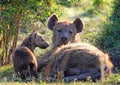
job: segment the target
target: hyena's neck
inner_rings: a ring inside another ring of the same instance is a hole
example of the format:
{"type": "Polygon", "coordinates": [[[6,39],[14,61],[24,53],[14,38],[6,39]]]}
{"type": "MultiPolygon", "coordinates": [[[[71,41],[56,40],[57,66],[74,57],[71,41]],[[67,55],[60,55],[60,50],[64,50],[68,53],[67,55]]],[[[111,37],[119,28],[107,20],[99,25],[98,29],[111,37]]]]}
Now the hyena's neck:
{"type": "Polygon", "coordinates": [[[35,48],[34,44],[32,42],[31,37],[30,39],[29,37],[25,39],[20,46],[24,46],[28,48],[33,52],[33,51],[35,48]]]}

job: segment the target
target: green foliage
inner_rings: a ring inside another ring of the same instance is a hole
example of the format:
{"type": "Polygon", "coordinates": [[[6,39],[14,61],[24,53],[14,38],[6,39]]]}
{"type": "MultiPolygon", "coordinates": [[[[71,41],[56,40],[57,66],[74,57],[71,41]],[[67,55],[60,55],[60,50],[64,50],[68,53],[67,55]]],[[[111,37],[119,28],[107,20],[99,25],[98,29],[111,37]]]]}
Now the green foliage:
{"type": "Polygon", "coordinates": [[[111,10],[111,2],[112,4],[114,0],[93,0],[93,4],[94,10],[95,10],[105,13],[111,10]]]}
{"type": "Polygon", "coordinates": [[[64,6],[69,7],[70,7],[80,2],[80,0],[56,0],[58,2],[56,3],[64,6]]]}
{"type": "Polygon", "coordinates": [[[53,13],[57,13],[55,14],[61,15],[62,11],[61,13],[59,7],[60,9],[60,5],[55,3],[57,2],[54,0],[50,0],[52,1],[48,0],[44,1],[44,0],[43,1],[39,2],[39,8],[37,9],[37,13],[35,18],[37,18],[41,21],[39,22],[45,23],[50,15],[53,13]],[[44,10],[43,11],[43,9],[44,9],[44,10]]]}
{"type": "Polygon", "coordinates": [[[96,14],[101,17],[103,16],[106,16],[104,17],[108,16],[107,17],[111,14],[112,8],[111,9],[112,3],[115,1],[113,0],[92,0],[89,2],[90,6],[87,6],[85,7],[86,11],[88,14],[89,15],[93,17],[93,15],[97,15],[96,14]],[[101,16],[101,15],[102,15],[102,16],[101,16]]]}
{"type": "Polygon", "coordinates": [[[99,38],[97,39],[96,43],[98,46],[99,44],[101,48],[105,49],[119,47],[120,45],[120,18],[119,20],[120,16],[120,8],[119,10],[120,5],[120,1],[118,0],[116,0],[114,3],[113,9],[113,13],[111,15],[104,24],[102,28],[101,27],[101,32],[98,33],[99,38]]]}
{"type": "Polygon", "coordinates": [[[61,12],[59,12],[59,5],[56,5],[55,1],[54,3],[54,0],[23,0],[1,0],[0,3],[0,24],[1,22],[0,27],[0,45],[2,49],[2,52],[0,49],[0,61],[3,61],[1,62],[0,63],[0,65],[5,63],[9,63],[10,61],[10,57],[12,53],[12,52],[15,48],[17,43],[18,34],[20,29],[21,28],[25,29],[24,31],[28,32],[26,30],[32,30],[37,28],[34,25],[35,22],[39,21],[39,23],[42,22],[40,23],[45,23],[47,19],[52,13],[56,12],[56,14],[59,13],[58,15],[61,15],[61,12]]]}

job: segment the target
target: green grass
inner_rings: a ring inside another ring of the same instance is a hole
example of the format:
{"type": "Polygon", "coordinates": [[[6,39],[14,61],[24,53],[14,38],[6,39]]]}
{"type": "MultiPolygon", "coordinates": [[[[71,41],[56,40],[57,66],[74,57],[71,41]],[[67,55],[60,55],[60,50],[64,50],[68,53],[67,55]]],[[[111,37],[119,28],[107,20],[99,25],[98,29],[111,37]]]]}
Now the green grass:
{"type": "Polygon", "coordinates": [[[120,73],[114,74],[109,78],[105,79],[104,81],[100,81],[100,80],[96,82],[94,82],[90,81],[90,80],[86,82],[80,81],[70,82],[72,83],[64,82],[52,82],[50,83],[44,82],[41,80],[39,80],[41,81],[36,83],[33,79],[31,82],[22,82],[20,78],[16,80],[13,76],[14,73],[13,70],[12,64],[8,64],[10,65],[1,66],[0,69],[0,85],[119,85],[120,83],[120,73]]]}

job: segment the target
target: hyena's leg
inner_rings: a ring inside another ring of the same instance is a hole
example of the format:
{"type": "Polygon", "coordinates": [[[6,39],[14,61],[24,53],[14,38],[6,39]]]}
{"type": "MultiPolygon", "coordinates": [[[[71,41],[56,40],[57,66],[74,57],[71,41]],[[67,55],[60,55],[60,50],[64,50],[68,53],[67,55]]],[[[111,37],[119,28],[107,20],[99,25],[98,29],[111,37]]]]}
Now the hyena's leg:
{"type": "MultiPolygon", "coordinates": [[[[57,78],[59,81],[62,81],[64,73],[66,69],[67,64],[71,53],[71,51],[66,51],[66,54],[63,56],[61,56],[62,59],[61,60],[57,66],[55,67],[58,69],[57,72],[58,73],[57,78]]],[[[57,62],[58,62],[58,61],[57,60],[57,62]]]]}
{"type": "Polygon", "coordinates": [[[15,72],[15,77],[18,78],[19,76],[19,74],[16,70],[15,72]]]}
{"type": "Polygon", "coordinates": [[[86,81],[87,79],[90,75],[90,73],[84,73],[80,74],[76,76],[68,76],[64,78],[65,81],[70,82],[79,80],[86,81]]]}
{"type": "Polygon", "coordinates": [[[32,76],[30,71],[30,67],[29,64],[26,70],[24,70],[24,72],[25,76],[30,78],[29,82],[30,81],[32,80],[32,76]]]}
{"type": "Polygon", "coordinates": [[[45,74],[46,80],[50,75],[50,71],[51,69],[49,65],[47,65],[45,70],[45,74]]]}
{"type": "Polygon", "coordinates": [[[35,76],[33,77],[38,78],[37,68],[36,68],[34,64],[30,64],[30,72],[31,76],[35,76]]]}
{"type": "Polygon", "coordinates": [[[22,80],[22,81],[26,80],[26,78],[25,74],[21,71],[20,73],[20,77],[22,80]]]}
{"type": "Polygon", "coordinates": [[[81,73],[83,72],[79,69],[75,68],[68,68],[64,73],[65,78],[67,76],[75,76],[80,74],[81,73]]]}
{"type": "Polygon", "coordinates": [[[69,69],[65,71],[65,81],[69,81],[68,82],[76,80],[81,80],[85,81],[89,79],[90,79],[95,82],[97,80],[95,79],[100,79],[101,76],[100,69],[96,68],[97,69],[92,69],[84,71],[74,68],[69,68],[69,69]]]}
{"type": "Polygon", "coordinates": [[[45,70],[45,79],[48,83],[49,81],[49,80],[52,68],[52,64],[55,62],[50,61],[46,67],[45,70]]]}
{"type": "Polygon", "coordinates": [[[65,77],[64,80],[68,82],[75,81],[75,80],[79,80],[86,81],[90,79],[94,82],[97,81],[95,80],[100,78],[100,72],[96,72],[95,74],[91,73],[87,73],[89,72],[85,73],[82,73],[78,75],[70,76],[65,77]]]}

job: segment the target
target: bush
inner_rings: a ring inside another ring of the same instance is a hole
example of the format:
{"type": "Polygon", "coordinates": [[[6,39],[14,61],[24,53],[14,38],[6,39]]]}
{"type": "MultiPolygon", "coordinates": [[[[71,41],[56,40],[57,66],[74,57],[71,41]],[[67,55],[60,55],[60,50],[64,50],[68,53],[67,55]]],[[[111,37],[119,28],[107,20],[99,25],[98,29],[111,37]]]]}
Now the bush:
{"type": "Polygon", "coordinates": [[[120,46],[120,8],[119,10],[120,5],[120,1],[119,0],[115,0],[114,3],[113,9],[113,13],[111,15],[103,25],[101,32],[100,32],[96,35],[99,36],[96,42],[95,43],[95,44],[100,46],[102,49],[106,49],[111,48],[109,49],[114,48],[120,46]]]}

